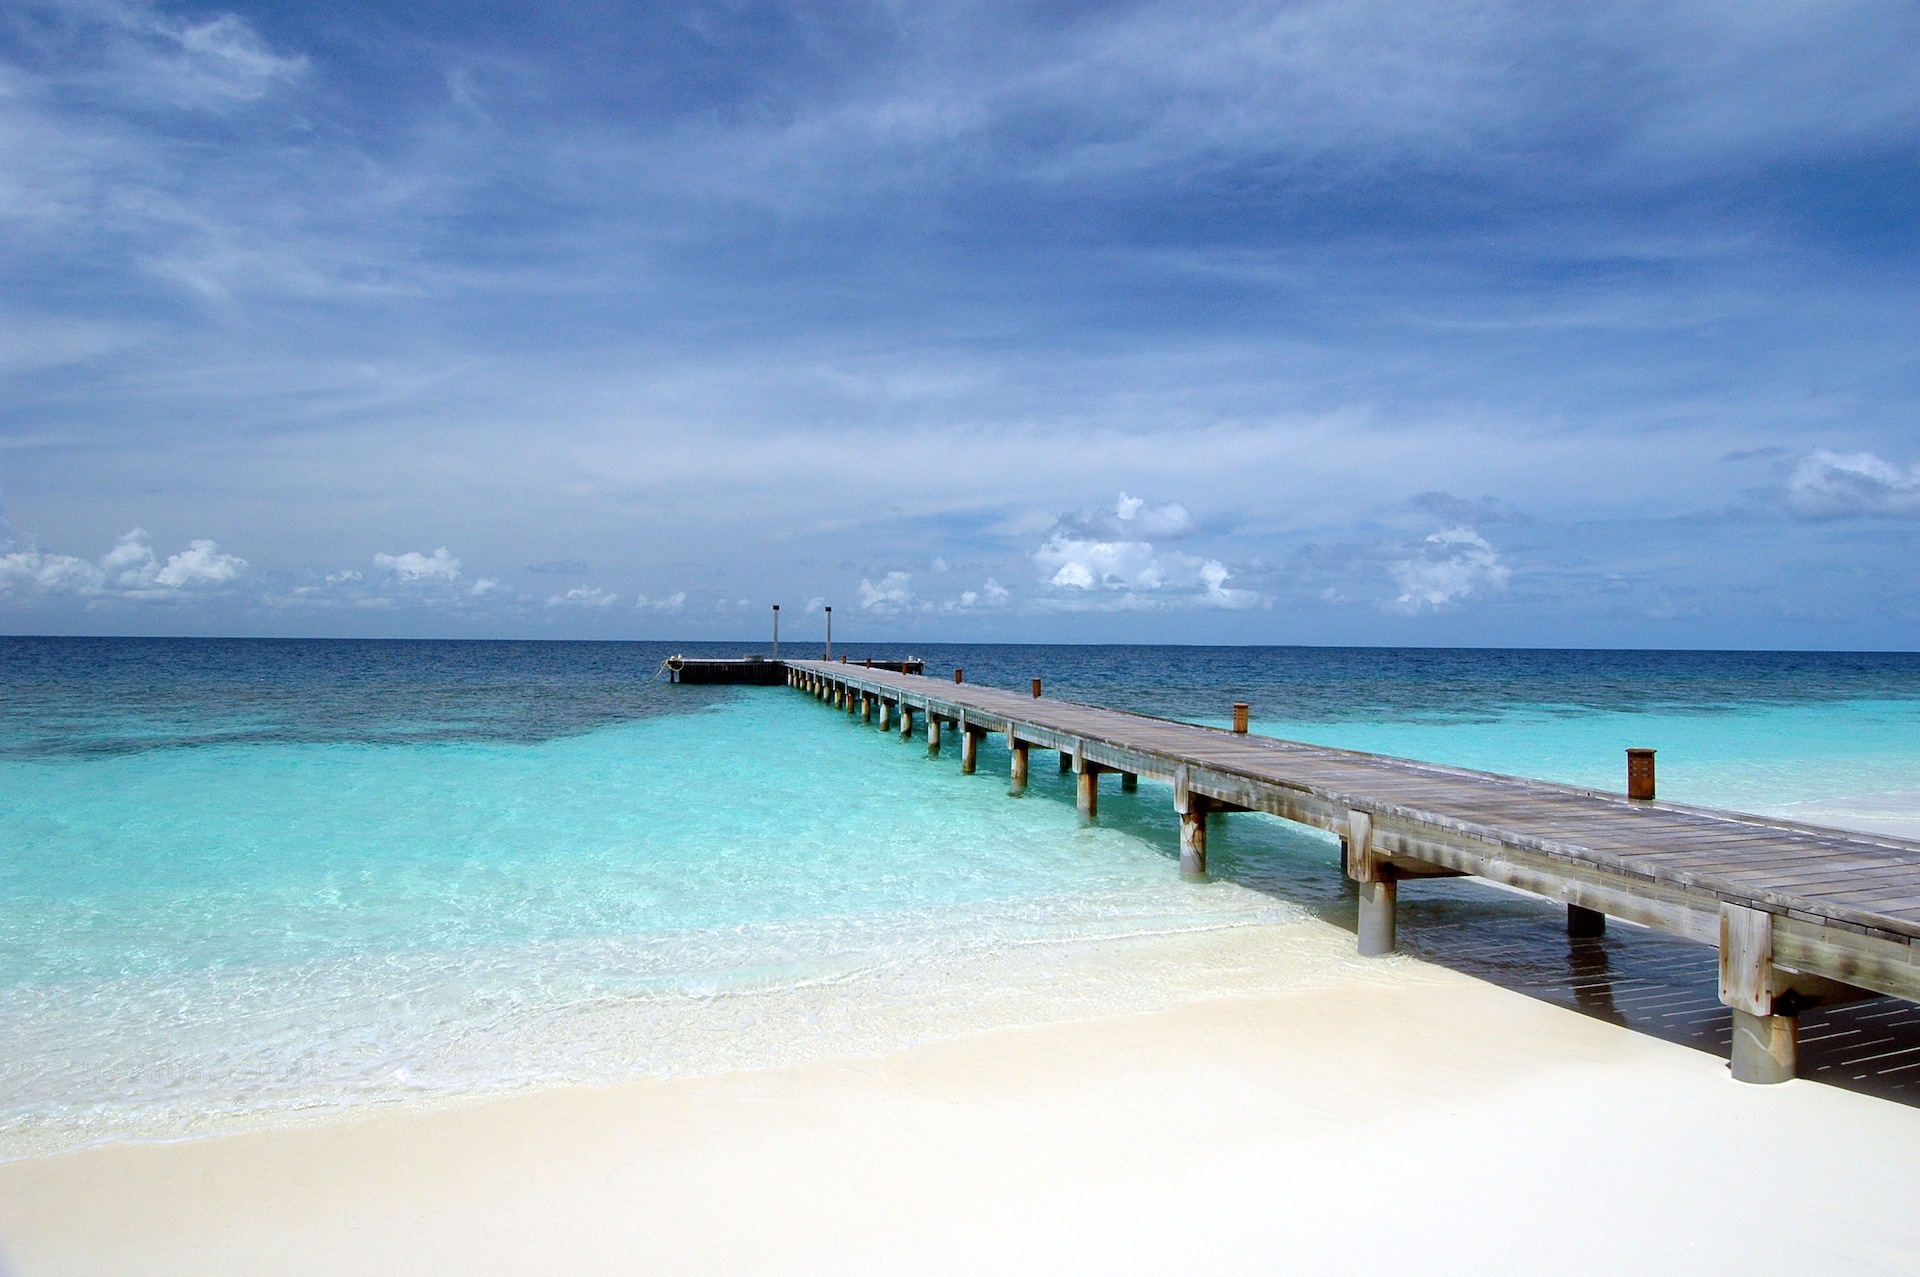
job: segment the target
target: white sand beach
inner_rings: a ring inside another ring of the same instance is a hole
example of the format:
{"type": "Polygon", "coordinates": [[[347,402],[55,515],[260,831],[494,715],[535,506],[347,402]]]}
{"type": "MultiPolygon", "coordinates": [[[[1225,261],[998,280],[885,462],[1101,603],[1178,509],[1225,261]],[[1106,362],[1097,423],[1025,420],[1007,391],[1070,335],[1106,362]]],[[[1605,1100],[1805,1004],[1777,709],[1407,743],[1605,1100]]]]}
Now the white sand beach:
{"type": "Polygon", "coordinates": [[[882,1054],[769,1070],[541,1092],[454,1107],[387,1110],[348,1120],[168,1144],[122,1144],[0,1165],[0,1235],[18,1277],[80,1274],[1109,1272],[1391,1271],[1409,1273],[1912,1273],[1920,1263],[1913,1148],[1920,1147],[1920,1111],[1804,1080],[1763,1088],[1731,1082],[1723,1061],[1437,968],[1408,961],[1396,979],[1290,994],[1209,999],[1154,1013],[986,1033],[882,1054]]]}

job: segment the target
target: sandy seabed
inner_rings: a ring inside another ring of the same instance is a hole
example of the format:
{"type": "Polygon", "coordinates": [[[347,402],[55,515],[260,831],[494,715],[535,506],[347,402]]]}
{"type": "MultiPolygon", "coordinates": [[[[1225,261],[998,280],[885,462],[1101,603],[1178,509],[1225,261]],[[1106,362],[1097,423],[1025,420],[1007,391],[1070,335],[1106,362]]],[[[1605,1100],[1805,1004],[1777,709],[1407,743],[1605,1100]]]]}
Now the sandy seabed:
{"type": "Polygon", "coordinates": [[[167,1144],[119,1144],[0,1165],[0,1237],[15,1274],[247,1274],[1232,1272],[1909,1274],[1920,1270],[1920,1111],[1806,1081],[1761,1088],[1731,1082],[1724,1061],[1422,963],[1400,960],[1339,987],[1205,999],[1142,1014],[994,1031],[872,1055],[756,1071],[542,1091],[449,1107],[387,1110],[343,1120],[167,1144]]]}

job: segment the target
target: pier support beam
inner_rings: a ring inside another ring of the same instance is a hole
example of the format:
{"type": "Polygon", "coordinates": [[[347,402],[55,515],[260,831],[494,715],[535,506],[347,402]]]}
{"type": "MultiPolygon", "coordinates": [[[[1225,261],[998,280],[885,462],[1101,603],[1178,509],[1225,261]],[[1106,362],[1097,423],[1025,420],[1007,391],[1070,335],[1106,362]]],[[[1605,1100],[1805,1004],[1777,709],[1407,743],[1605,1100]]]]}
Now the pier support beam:
{"type": "Polygon", "coordinates": [[[1733,1026],[1731,1073],[1736,1081],[1754,1084],[1773,1084],[1791,1080],[1796,1076],[1798,1017],[1785,1015],[1758,1016],[1736,1009],[1732,1012],[1733,1026]]]}
{"type": "Polygon", "coordinates": [[[1137,773],[1122,771],[1121,776],[1121,788],[1123,792],[1137,792],[1139,778],[1137,773]]]}
{"type": "Polygon", "coordinates": [[[1359,883],[1358,950],[1361,956],[1381,956],[1395,952],[1397,940],[1396,929],[1397,881],[1385,880],[1359,883]]]}
{"type": "Polygon", "coordinates": [[[914,709],[903,701],[900,708],[900,733],[903,740],[909,740],[913,734],[914,724],[914,709]]]}
{"type": "Polygon", "coordinates": [[[939,717],[929,714],[927,722],[926,734],[927,738],[927,751],[930,756],[937,756],[941,748],[942,721],[939,717]]]}
{"type": "Polygon", "coordinates": [[[1077,777],[1077,810],[1082,819],[1089,822],[1097,820],[1098,810],[1098,784],[1099,766],[1086,760],[1083,754],[1077,750],[1072,757],[1073,767],[1077,777]]]}
{"type": "Polygon", "coordinates": [[[1797,1065],[1797,1015],[1775,1013],[1782,1009],[1775,1000],[1776,974],[1773,962],[1773,914],[1723,902],[1720,917],[1719,993],[1721,1001],[1733,1011],[1731,1070],[1735,1081],[1758,1084],[1773,1084],[1793,1079],[1797,1065]]]}
{"type": "Polygon", "coordinates": [[[982,730],[966,725],[963,721],[962,726],[962,749],[961,770],[963,774],[974,774],[977,768],[978,747],[980,739],[984,734],[982,730]]]}
{"type": "Polygon", "coordinates": [[[1207,870],[1207,814],[1210,801],[1206,796],[1190,793],[1187,769],[1182,767],[1175,776],[1175,808],[1180,824],[1180,872],[1183,877],[1191,879],[1205,878],[1207,870]]]}
{"type": "Polygon", "coordinates": [[[1349,874],[1358,882],[1358,951],[1361,956],[1382,956],[1394,952],[1397,944],[1397,883],[1392,866],[1374,848],[1371,837],[1372,825],[1370,814],[1362,811],[1349,811],[1346,843],[1349,874]]]}
{"type": "Polygon", "coordinates": [[[880,731],[885,732],[890,730],[892,705],[882,697],[879,701],[878,714],[878,726],[880,731]]]}
{"type": "Polygon", "coordinates": [[[1072,769],[1073,765],[1071,751],[1062,748],[1059,755],[1059,771],[1061,775],[1068,774],[1072,769]]]}
{"type": "Polygon", "coordinates": [[[1606,915],[1601,912],[1585,908],[1581,906],[1569,904],[1567,908],[1567,934],[1572,938],[1594,938],[1604,935],[1606,927],[1606,915]]]}
{"type": "Polygon", "coordinates": [[[1028,784],[1029,762],[1029,747],[1027,743],[1020,741],[1009,731],[1008,735],[1011,758],[1010,779],[1010,793],[1017,796],[1024,793],[1028,784]]]}

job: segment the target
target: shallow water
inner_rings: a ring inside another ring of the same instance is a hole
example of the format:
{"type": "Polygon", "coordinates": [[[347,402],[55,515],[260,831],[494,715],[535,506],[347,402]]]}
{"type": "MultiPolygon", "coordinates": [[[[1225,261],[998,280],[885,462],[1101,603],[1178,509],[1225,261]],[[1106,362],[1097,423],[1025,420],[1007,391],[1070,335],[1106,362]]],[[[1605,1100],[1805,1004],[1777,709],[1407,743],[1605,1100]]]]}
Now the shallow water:
{"type": "MultiPolygon", "coordinates": [[[[1161,1006],[1198,995],[1383,977],[1316,919],[1344,899],[1329,839],[1265,818],[1237,818],[1215,838],[1213,882],[1181,883],[1165,789],[1104,796],[1099,828],[1079,826],[1068,781],[1042,765],[1025,800],[1005,797],[1005,750],[990,742],[974,778],[914,743],[864,730],[788,689],[685,689],[646,681],[670,648],[635,644],[311,644],[0,640],[0,1042],[0,1155],[124,1137],[161,1138],[373,1103],[786,1062],[991,1027],[1161,1006]]],[[[1006,686],[1040,673],[1053,693],[1212,721],[1232,698],[1254,699],[1259,731],[1615,788],[1625,745],[1660,747],[1662,796],[1769,812],[1903,802],[1920,788],[1920,663],[1909,657],[1660,657],[1633,697],[1617,689],[1620,654],[1318,653],[1296,650],[971,648],[925,654],[1006,686]],[[1325,703],[1309,703],[1315,662],[1328,669],[1325,703]]]]}

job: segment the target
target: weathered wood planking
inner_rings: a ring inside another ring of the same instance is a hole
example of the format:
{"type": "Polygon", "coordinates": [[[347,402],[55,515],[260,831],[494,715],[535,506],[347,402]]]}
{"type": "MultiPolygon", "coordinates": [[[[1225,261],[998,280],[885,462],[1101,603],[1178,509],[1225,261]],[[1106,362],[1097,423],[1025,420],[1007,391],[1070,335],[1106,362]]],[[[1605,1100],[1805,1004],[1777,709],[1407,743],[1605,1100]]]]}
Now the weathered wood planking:
{"type": "MultiPolygon", "coordinates": [[[[1196,798],[1216,808],[1266,812],[1347,836],[1356,813],[1364,816],[1368,852],[1384,879],[1440,871],[1470,874],[1718,946],[1727,907],[1743,910],[1735,935],[1756,935],[1749,913],[1767,915],[1770,986],[1744,967],[1732,974],[1743,1008],[1757,1008],[1797,977],[1817,977],[1920,1002],[1920,842],[1662,802],[1641,802],[1585,788],[1255,736],[995,689],[823,662],[791,662],[792,678],[803,685],[871,695],[976,735],[998,734],[1021,746],[1063,751],[1086,772],[1117,771],[1176,783],[1185,815],[1196,798]]],[[[1182,861],[1205,863],[1188,827],[1182,861]]],[[[1748,945],[1733,957],[1749,964],[1759,949],[1748,945]]]]}

